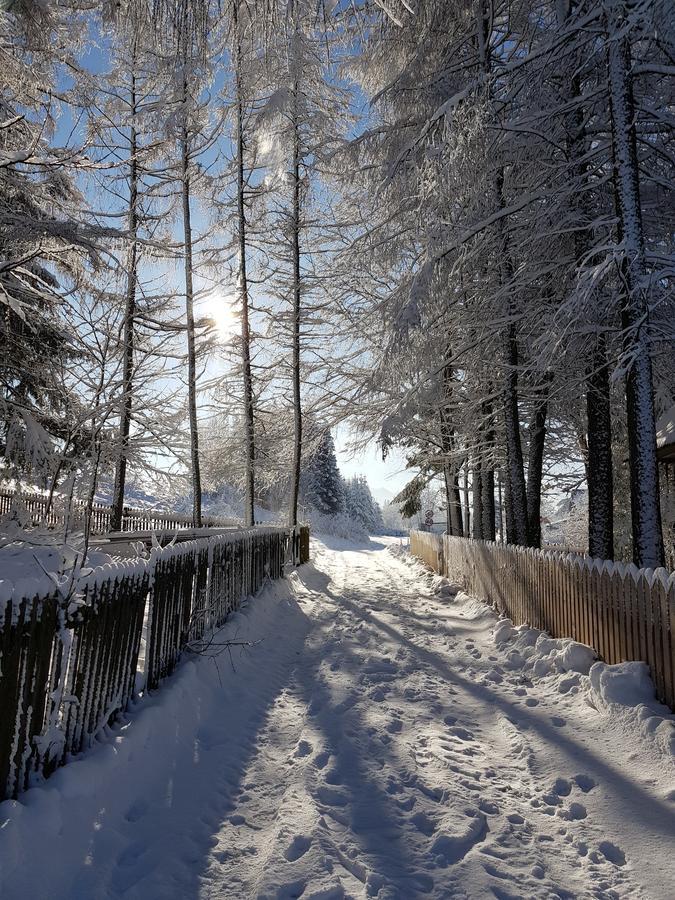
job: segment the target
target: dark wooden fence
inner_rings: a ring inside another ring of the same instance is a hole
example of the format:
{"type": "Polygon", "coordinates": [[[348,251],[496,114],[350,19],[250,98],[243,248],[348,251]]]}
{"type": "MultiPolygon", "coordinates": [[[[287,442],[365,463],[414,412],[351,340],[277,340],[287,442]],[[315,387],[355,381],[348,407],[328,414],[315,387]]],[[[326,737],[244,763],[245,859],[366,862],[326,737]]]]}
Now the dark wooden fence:
{"type": "Polygon", "coordinates": [[[675,574],[664,570],[639,570],[632,564],[613,563],[579,556],[413,531],[410,537],[410,552],[453,581],[462,584],[467,592],[487,601],[517,624],[526,624],[545,631],[555,637],[568,637],[593,647],[605,662],[612,664],[630,660],[641,660],[649,664],[658,699],[675,709],[675,574]]]}
{"type": "Polygon", "coordinates": [[[46,576],[28,588],[25,584],[0,597],[0,800],[16,796],[36,778],[45,777],[89,745],[127,707],[136,691],[139,654],[145,639],[144,686],[153,690],[173,671],[182,653],[194,642],[222,624],[245,596],[255,593],[267,578],[282,578],[285,564],[309,559],[309,528],[259,528],[197,540],[153,551],[149,559],[111,564],[93,570],[73,585],[58,589],[46,576]]]}
{"type": "MultiPolygon", "coordinates": [[[[2,489],[0,493],[0,516],[11,512],[15,503],[20,503],[32,526],[44,525],[50,528],[61,527],[65,524],[66,517],[60,498],[56,498],[50,507],[48,495],[44,494],[22,492],[19,497],[14,490],[2,489]]],[[[123,510],[122,523],[122,532],[149,531],[168,531],[193,527],[193,516],[147,509],[138,509],[125,506],[123,510]]],[[[91,511],[90,530],[91,534],[105,534],[109,532],[112,513],[111,506],[94,504],[91,511]]],[[[85,504],[74,498],[70,505],[71,525],[77,526],[83,524],[85,513],[85,504]]],[[[229,527],[237,524],[234,519],[210,516],[202,516],[202,527],[229,527]]]]}

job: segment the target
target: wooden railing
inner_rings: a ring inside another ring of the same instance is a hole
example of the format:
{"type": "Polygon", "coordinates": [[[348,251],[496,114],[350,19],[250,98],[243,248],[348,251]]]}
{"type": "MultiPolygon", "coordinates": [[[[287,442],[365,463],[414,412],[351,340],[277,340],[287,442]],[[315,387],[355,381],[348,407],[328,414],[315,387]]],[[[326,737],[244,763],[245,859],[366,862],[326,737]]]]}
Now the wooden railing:
{"type": "MultiPolygon", "coordinates": [[[[0,493],[0,515],[5,515],[11,512],[15,503],[20,504],[29,520],[29,524],[35,526],[42,525],[52,528],[64,526],[66,519],[66,515],[59,497],[50,504],[48,495],[36,493],[21,493],[19,497],[14,490],[2,489],[0,493]]],[[[148,509],[141,509],[125,506],[123,510],[121,530],[125,532],[148,531],[169,531],[193,527],[193,516],[148,509]]],[[[112,515],[112,507],[95,503],[91,510],[90,530],[92,534],[109,534],[112,515]]],[[[70,503],[71,528],[78,528],[83,524],[86,508],[84,502],[74,499],[70,503]]],[[[202,527],[225,527],[237,525],[237,521],[230,518],[211,516],[202,516],[202,527]]]]}
{"type": "Polygon", "coordinates": [[[675,574],[664,570],[639,570],[634,566],[559,553],[413,531],[410,537],[410,552],[454,582],[462,584],[467,592],[487,601],[517,624],[526,624],[545,631],[555,637],[568,637],[593,647],[601,659],[610,664],[631,660],[641,660],[649,664],[658,699],[675,709],[675,574]]]}
{"type": "Polygon", "coordinates": [[[155,689],[174,669],[182,653],[211,630],[221,625],[244,597],[255,593],[267,578],[280,579],[287,564],[308,559],[309,529],[257,528],[186,542],[152,551],[149,559],[104,565],[59,590],[47,575],[0,595],[0,800],[16,796],[36,778],[46,777],[71,757],[86,748],[128,705],[137,688],[138,662],[143,647],[142,681],[149,690],[155,689]]]}

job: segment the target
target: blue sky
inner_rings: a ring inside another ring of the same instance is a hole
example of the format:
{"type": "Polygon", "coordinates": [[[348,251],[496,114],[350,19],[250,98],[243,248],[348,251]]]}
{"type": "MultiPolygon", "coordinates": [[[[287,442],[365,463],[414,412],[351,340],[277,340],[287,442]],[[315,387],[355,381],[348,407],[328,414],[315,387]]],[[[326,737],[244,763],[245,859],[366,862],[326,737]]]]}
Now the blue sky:
{"type": "MultiPolygon", "coordinates": [[[[337,429],[334,435],[339,466],[345,478],[361,473],[366,476],[373,492],[380,501],[391,499],[410,479],[413,473],[406,471],[405,455],[394,449],[384,461],[380,451],[374,442],[365,449],[355,452],[349,447],[352,437],[350,427],[346,424],[337,429]]],[[[95,30],[91,36],[91,42],[80,57],[80,61],[84,68],[93,74],[102,74],[110,68],[109,39],[95,30]]],[[[66,142],[69,138],[71,143],[85,138],[82,126],[72,133],[74,123],[72,110],[66,105],[61,108],[57,124],[56,143],[66,142]]],[[[82,185],[93,206],[98,208],[115,207],[115,202],[97,192],[93,193],[91,184],[86,181],[82,185]]],[[[357,130],[367,112],[364,106],[364,98],[360,92],[354,91],[353,111],[358,116],[352,127],[357,130]]],[[[208,226],[200,203],[195,201],[193,211],[193,224],[198,233],[202,233],[208,226]]],[[[181,267],[179,262],[174,268],[169,279],[179,290],[182,279],[181,267]]],[[[207,371],[211,376],[221,370],[225,360],[216,358],[209,363],[207,371]]],[[[222,86],[222,74],[216,79],[218,83],[214,90],[222,86]]],[[[197,278],[197,282],[201,283],[203,279],[197,278]]],[[[208,308],[203,311],[209,314],[208,308]]],[[[224,135],[222,140],[228,141],[224,135]]]]}
{"type": "Polygon", "coordinates": [[[398,449],[391,450],[386,460],[382,460],[381,452],[374,442],[365,450],[355,453],[349,451],[350,432],[347,426],[341,426],[334,434],[338,464],[344,477],[360,474],[365,475],[372,491],[380,502],[384,499],[391,499],[391,495],[397,494],[413,476],[414,471],[405,469],[406,463],[404,454],[398,449]]]}

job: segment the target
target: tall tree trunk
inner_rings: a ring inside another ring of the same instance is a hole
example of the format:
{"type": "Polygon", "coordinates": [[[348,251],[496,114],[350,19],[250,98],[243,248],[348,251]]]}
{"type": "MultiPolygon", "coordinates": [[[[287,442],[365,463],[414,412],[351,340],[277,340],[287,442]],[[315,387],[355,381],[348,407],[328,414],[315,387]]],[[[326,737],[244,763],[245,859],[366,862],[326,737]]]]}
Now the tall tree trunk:
{"type": "Polygon", "coordinates": [[[457,474],[453,467],[449,464],[444,464],[443,469],[444,483],[446,502],[446,533],[453,536],[462,536],[463,532],[461,518],[461,500],[458,508],[458,500],[456,488],[457,480],[457,474]]]}
{"type": "MultiPolygon", "coordinates": [[[[586,468],[588,491],[588,524],[589,554],[593,557],[613,560],[614,552],[613,521],[613,465],[611,449],[611,415],[609,373],[607,362],[606,340],[602,328],[605,323],[600,321],[591,349],[586,385],[586,403],[588,462],[586,468]]],[[[570,81],[569,99],[577,104],[570,117],[567,147],[573,172],[579,181],[578,198],[574,204],[585,223],[592,220],[587,201],[588,166],[585,160],[587,141],[584,111],[581,101],[583,94],[581,80],[575,66],[575,71],[570,81]]],[[[586,229],[576,228],[574,235],[575,258],[578,269],[582,266],[590,246],[589,234],[586,229]]],[[[562,27],[573,12],[572,4],[558,3],[558,24],[562,27]]]]}
{"type": "Polygon", "coordinates": [[[549,379],[545,378],[542,384],[540,394],[537,398],[530,423],[529,436],[527,482],[527,502],[528,546],[537,548],[541,547],[541,495],[544,453],[548,407],[548,391],[549,379]]]}
{"type": "Polygon", "coordinates": [[[243,386],[245,441],[245,483],[244,524],[248,526],[254,525],[255,479],[255,452],[254,405],[250,345],[249,302],[247,271],[247,247],[245,193],[247,185],[244,161],[245,150],[244,133],[244,116],[242,82],[242,71],[243,59],[238,16],[240,0],[236,0],[233,9],[233,22],[236,38],[236,58],[235,75],[237,104],[236,113],[237,193],[238,255],[238,284],[241,306],[241,347],[243,386]]]}
{"type": "Polygon", "coordinates": [[[452,474],[449,466],[446,463],[443,467],[444,486],[446,502],[446,532],[449,536],[454,534],[454,517],[452,507],[452,474]]]}
{"type": "MultiPolygon", "coordinates": [[[[507,320],[502,337],[502,363],[504,382],[504,409],[506,456],[506,478],[509,501],[509,520],[511,527],[507,529],[507,540],[511,543],[525,545],[527,541],[527,510],[526,491],[520,430],[518,388],[518,373],[519,361],[516,326],[514,320],[515,311],[511,293],[513,270],[507,230],[508,219],[501,217],[496,226],[499,243],[499,257],[498,264],[501,287],[507,291],[507,320]]],[[[480,67],[487,77],[491,72],[490,30],[492,22],[492,9],[487,0],[479,0],[477,6],[476,29],[477,44],[480,67]]],[[[492,194],[495,203],[500,210],[505,207],[504,192],[504,168],[500,164],[496,169],[492,194]]]]}
{"type": "Polygon", "coordinates": [[[184,75],[183,88],[183,104],[181,132],[181,167],[184,240],[184,262],[188,364],[188,407],[190,431],[191,469],[193,496],[193,525],[200,528],[202,523],[201,510],[201,484],[197,411],[196,380],[196,358],[194,312],[193,271],[192,238],[190,200],[189,147],[189,136],[187,122],[187,80],[184,75]]]}
{"type": "Polygon", "coordinates": [[[504,503],[502,487],[502,478],[501,469],[497,469],[498,500],[499,504],[499,530],[500,542],[504,543],[505,536],[504,531],[504,503]]]}
{"type": "Polygon", "coordinates": [[[631,48],[624,0],[604,0],[608,42],[608,72],[614,164],[615,197],[623,250],[621,271],[622,293],[622,322],[624,337],[624,352],[632,360],[626,379],[626,399],[634,563],[640,567],[657,567],[665,564],[660,506],[658,465],[656,451],[652,371],[649,343],[649,276],[647,271],[639,189],[639,176],[631,69],[631,48]]]}
{"type": "Polygon", "coordinates": [[[464,511],[464,524],[463,533],[466,538],[471,537],[470,522],[469,484],[469,456],[467,452],[464,467],[463,489],[464,511]]]}
{"type": "Polygon", "coordinates": [[[292,190],[292,214],[291,229],[292,245],[291,249],[293,269],[292,298],[292,374],[294,425],[294,449],[291,479],[291,488],[289,522],[293,528],[297,525],[298,500],[301,468],[302,438],[301,380],[300,363],[301,323],[301,278],[300,215],[301,204],[300,195],[300,141],[298,115],[298,94],[299,86],[296,78],[293,85],[293,129],[292,190]]]}
{"type": "Polygon", "coordinates": [[[454,536],[462,537],[463,533],[462,508],[458,474],[455,466],[445,466],[444,471],[447,511],[447,533],[454,536]]]}
{"type": "Polygon", "coordinates": [[[494,490],[495,486],[494,471],[493,467],[484,467],[482,471],[481,486],[482,536],[484,540],[495,541],[495,495],[494,490]]]}
{"type": "Polygon", "coordinates": [[[473,531],[471,536],[475,539],[483,539],[483,498],[482,479],[481,460],[477,453],[474,463],[472,473],[472,503],[473,507],[472,516],[472,525],[473,531]]]}
{"type": "Polygon", "coordinates": [[[134,324],[136,305],[137,263],[137,242],[138,220],[137,211],[138,195],[137,134],[135,123],[137,108],[135,65],[135,43],[132,52],[132,66],[130,92],[130,128],[129,201],[127,222],[130,239],[127,262],[126,281],[126,297],[123,334],[124,350],[122,384],[122,405],[120,421],[119,446],[112,500],[111,520],[110,525],[112,531],[120,531],[122,526],[124,499],[133,398],[134,324]]]}
{"type": "Polygon", "coordinates": [[[613,474],[609,372],[604,335],[599,332],[594,344],[591,368],[587,383],[586,405],[587,421],[587,478],[589,502],[588,519],[589,555],[596,558],[612,560],[614,555],[613,518],[613,474]]]}
{"type": "Polygon", "coordinates": [[[506,491],[509,503],[509,512],[507,518],[507,542],[519,545],[527,545],[527,498],[520,427],[518,391],[518,375],[519,357],[515,324],[511,321],[507,327],[505,339],[505,365],[506,375],[504,397],[504,405],[506,448],[506,491]]]}
{"type": "Polygon", "coordinates": [[[503,498],[505,513],[505,533],[506,543],[516,543],[514,536],[515,529],[512,506],[510,495],[510,483],[504,472],[503,483],[503,498]]]}
{"type": "Polygon", "coordinates": [[[459,493],[457,469],[457,461],[453,454],[455,450],[455,430],[452,424],[450,406],[453,390],[454,369],[451,363],[452,351],[448,344],[445,351],[446,362],[443,368],[443,401],[440,412],[441,447],[444,459],[443,466],[446,500],[447,533],[456,536],[463,536],[463,529],[461,505],[461,498],[459,493]]]}
{"type": "Polygon", "coordinates": [[[484,433],[485,452],[483,458],[481,470],[481,501],[482,523],[482,535],[484,540],[495,541],[495,505],[494,450],[495,438],[493,426],[493,414],[491,401],[485,401],[482,405],[482,414],[485,420],[484,433]]]}

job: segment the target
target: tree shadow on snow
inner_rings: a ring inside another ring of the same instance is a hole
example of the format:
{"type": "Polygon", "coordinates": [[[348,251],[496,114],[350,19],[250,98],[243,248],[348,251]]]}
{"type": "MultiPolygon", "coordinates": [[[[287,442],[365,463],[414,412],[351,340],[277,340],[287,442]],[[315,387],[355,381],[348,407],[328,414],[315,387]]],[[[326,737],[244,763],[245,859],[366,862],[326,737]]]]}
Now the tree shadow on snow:
{"type": "MultiPolygon", "coordinates": [[[[178,721],[172,740],[166,740],[161,757],[155,760],[134,760],[131,765],[145,766],[148,773],[136,799],[124,816],[109,821],[105,810],[100,811],[97,822],[92,822],[86,862],[67,894],[68,900],[87,900],[99,896],[162,900],[171,896],[190,900],[204,895],[204,885],[221,829],[235,812],[249,767],[259,749],[258,736],[277,700],[290,681],[309,627],[309,619],[293,597],[284,600],[283,633],[261,634],[262,642],[246,651],[251,657],[245,662],[234,657],[235,673],[227,656],[220,658],[218,677],[203,711],[199,711],[197,731],[182,732],[178,721]],[[269,645],[271,641],[283,649],[270,656],[269,645]],[[269,678],[255,677],[260,668],[268,668],[269,678]]],[[[184,700],[198,706],[202,697],[189,695],[184,700]]],[[[245,895],[223,888],[226,896],[234,898],[245,895]]],[[[163,691],[177,690],[169,681],[163,691]]],[[[199,665],[209,665],[205,659],[199,665]]]]}
{"type": "Polygon", "coordinates": [[[432,668],[449,683],[460,687],[481,704],[495,706],[518,727],[525,731],[529,729],[538,733],[543,740],[565,752],[570,759],[572,767],[587,768],[599,777],[612,785],[612,789],[624,799],[631,809],[632,817],[654,831],[660,831],[666,841],[675,831],[675,814],[665,802],[656,799],[618,769],[613,767],[548,722],[538,717],[536,713],[511,701],[488,686],[471,680],[457,672],[446,657],[413,642],[393,626],[383,622],[369,613],[367,598],[365,593],[363,606],[349,598],[332,596],[335,602],[350,609],[352,613],[404,647],[428,667],[432,668]]]}

